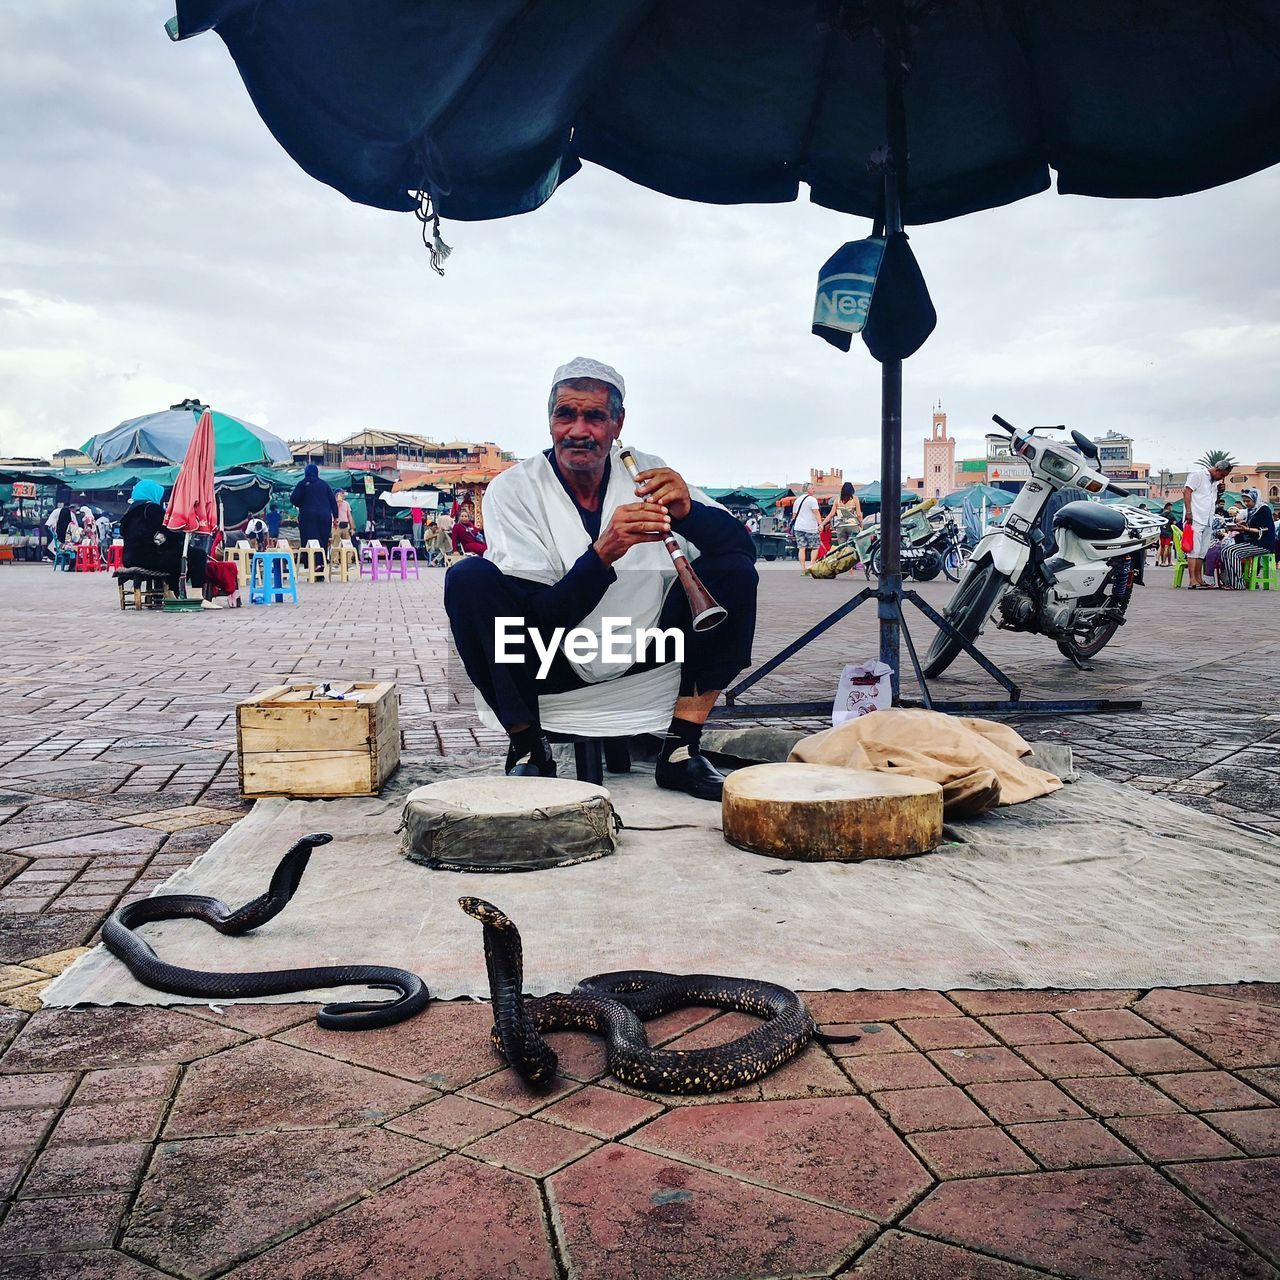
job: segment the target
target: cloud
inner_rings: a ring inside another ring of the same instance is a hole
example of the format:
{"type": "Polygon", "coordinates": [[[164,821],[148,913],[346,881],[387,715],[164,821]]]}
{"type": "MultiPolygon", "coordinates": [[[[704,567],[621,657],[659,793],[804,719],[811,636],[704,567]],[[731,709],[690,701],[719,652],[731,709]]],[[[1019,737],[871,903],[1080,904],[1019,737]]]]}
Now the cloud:
{"type": "MultiPolygon", "coordinates": [[[[414,219],[354,205],[298,170],[260,121],[221,42],[211,35],[171,45],[152,2],[50,1],[0,10],[0,142],[8,161],[0,205],[0,386],[0,452],[47,452],[191,394],[290,436],[339,436],[368,425],[500,442],[522,454],[542,446],[549,371],[572,354],[595,354],[624,370],[630,390],[628,436],[708,485],[797,478],[813,466],[840,466],[857,480],[878,474],[880,370],[858,343],[844,356],[809,334],[816,271],[839,243],[868,234],[866,223],[807,204],[718,208],[665,199],[588,165],[542,209],[519,219],[445,226],[455,251],[443,280],[431,273],[414,219]]],[[[1110,202],[1043,195],[1011,207],[911,231],[939,316],[938,330],[904,369],[904,466],[917,471],[934,401],[941,400],[964,453],[979,451],[990,417],[1133,433],[1145,461],[1179,470],[1212,440],[1251,460],[1273,453],[1280,249],[1271,221],[1280,201],[1280,171],[1271,170],[1217,191],[1159,202],[1110,202]]]]}

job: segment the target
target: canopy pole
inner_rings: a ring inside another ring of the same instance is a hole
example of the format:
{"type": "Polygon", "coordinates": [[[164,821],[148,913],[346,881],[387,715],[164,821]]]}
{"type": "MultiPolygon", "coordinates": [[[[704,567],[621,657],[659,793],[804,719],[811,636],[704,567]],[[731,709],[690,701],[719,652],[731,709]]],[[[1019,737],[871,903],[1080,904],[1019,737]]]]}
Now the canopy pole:
{"type": "MultiPolygon", "coordinates": [[[[879,627],[879,659],[890,667],[893,703],[899,700],[902,577],[900,551],[901,520],[900,513],[902,438],[902,361],[895,359],[882,364],[880,510],[880,540],[881,574],[877,591],[879,627]]],[[[884,62],[887,155],[883,179],[886,238],[902,232],[901,187],[908,164],[905,121],[902,14],[896,3],[892,20],[886,24],[884,62]]]]}

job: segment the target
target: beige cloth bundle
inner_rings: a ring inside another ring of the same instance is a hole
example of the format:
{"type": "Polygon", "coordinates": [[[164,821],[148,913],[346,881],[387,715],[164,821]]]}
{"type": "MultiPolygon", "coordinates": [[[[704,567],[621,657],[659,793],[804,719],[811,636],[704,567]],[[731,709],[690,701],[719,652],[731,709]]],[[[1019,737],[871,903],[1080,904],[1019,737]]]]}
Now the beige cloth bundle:
{"type": "Polygon", "coordinates": [[[1022,763],[1021,758],[1032,750],[1023,738],[1006,725],[969,717],[956,717],[923,709],[889,708],[850,720],[839,726],[802,739],[789,754],[790,761],[890,772],[899,771],[942,785],[945,816],[955,818],[976,814],[996,806],[1016,804],[1052,793],[1064,785],[1056,776],[1022,763]]]}

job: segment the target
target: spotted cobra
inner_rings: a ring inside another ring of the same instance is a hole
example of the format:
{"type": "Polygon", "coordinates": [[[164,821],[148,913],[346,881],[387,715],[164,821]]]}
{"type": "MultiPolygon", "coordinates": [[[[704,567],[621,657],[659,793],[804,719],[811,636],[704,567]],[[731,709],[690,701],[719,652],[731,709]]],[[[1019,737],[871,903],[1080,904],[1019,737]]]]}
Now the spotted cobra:
{"type": "Polygon", "coordinates": [[[645,970],[610,972],[583,979],[570,994],[524,999],[522,943],[517,927],[500,909],[477,897],[462,897],[458,905],[483,925],[485,956],[495,1017],[491,1038],[495,1047],[529,1084],[549,1085],[557,1072],[557,1056],[540,1032],[559,1030],[587,1030],[605,1038],[609,1071],[622,1082],[649,1091],[676,1094],[705,1094],[740,1087],[759,1079],[798,1055],[812,1038],[828,1044],[855,1040],[859,1037],[822,1035],[803,1002],[793,991],[767,982],[711,975],[676,975],[645,970]],[[642,1021],[687,1006],[703,1006],[743,1012],[765,1019],[760,1025],[728,1043],[696,1050],[652,1049],[642,1021]]]}
{"type": "Polygon", "coordinates": [[[139,925],[168,919],[197,919],[226,935],[241,935],[267,922],[280,913],[296,893],[314,848],[331,842],[331,834],[317,833],[302,837],[289,849],[276,868],[267,891],[235,911],[219,898],[187,894],[159,895],[117,907],[102,927],[102,940],[140,983],[160,991],[205,999],[231,1000],[351,985],[398,991],[398,997],[389,1001],[333,1002],[322,1007],[315,1018],[320,1027],[335,1030],[360,1030],[396,1024],[421,1010],[429,1001],[429,992],[420,977],[400,968],[372,965],[324,966],[261,972],[218,972],[187,969],[164,962],[134,930],[139,925]]]}

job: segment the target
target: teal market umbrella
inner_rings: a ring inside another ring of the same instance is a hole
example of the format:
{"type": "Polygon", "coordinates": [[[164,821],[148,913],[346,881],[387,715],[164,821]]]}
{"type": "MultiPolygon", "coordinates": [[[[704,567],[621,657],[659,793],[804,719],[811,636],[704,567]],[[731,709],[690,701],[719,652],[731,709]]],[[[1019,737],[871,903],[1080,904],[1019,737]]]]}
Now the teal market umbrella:
{"type": "MultiPolygon", "coordinates": [[[[1221,185],[1280,161],[1280,15],[1273,0],[703,0],[379,0],[373,7],[335,0],[179,0],[168,30],[176,40],[214,28],[226,43],[257,110],[278,140],[305,171],[362,204],[417,213],[437,270],[446,254],[438,218],[491,219],[535,210],[588,161],[676,198],[726,204],[794,201],[804,185],[817,204],[882,221],[887,240],[905,248],[901,229],[1010,203],[1048,189],[1100,197],[1161,198],[1221,185]]],[[[881,481],[887,491],[901,482],[901,361],[912,350],[882,347],[881,481]]],[[[898,508],[889,504],[883,529],[881,657],[898,670],[899,597],[898,508]]],[[[887,278],[871,304],[871,319],[895,314],[887,278]]]]}
{"type": "MultiPolygon", "coordinates": [[[[125,421],[110,430],[94,436],[83,446],[83,451],[100,466],[141,461],[181,465],[206,405],[190,399],[160,412],[125,421]]],[[[291,454],[286,442],[263,428],[214,409],[211,413],[214,436],[214,467],[219,470],[256,463],[290,462],[291,454]]]]}

